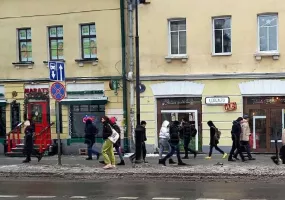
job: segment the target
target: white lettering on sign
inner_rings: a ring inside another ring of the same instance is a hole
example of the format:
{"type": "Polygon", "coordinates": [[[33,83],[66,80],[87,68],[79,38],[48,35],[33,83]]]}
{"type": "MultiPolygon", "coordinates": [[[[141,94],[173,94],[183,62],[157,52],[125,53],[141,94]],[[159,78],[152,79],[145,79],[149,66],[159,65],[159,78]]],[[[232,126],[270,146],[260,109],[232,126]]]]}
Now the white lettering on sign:
{"type": "Polygon", "coordinates": [[[205,102],[206,104],[215,105],[222,105],[226,104],[230,102],[229,97],[207,97],[205,98],[205,102]]]}

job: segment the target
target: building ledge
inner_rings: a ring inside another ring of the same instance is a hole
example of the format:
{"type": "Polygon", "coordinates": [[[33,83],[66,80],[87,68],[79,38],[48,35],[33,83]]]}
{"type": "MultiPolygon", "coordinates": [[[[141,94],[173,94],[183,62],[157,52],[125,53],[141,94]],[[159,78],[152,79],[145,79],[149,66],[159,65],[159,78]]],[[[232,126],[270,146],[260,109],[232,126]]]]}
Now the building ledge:
{"type": "Polygon", "coordinates": [[[262,60],[262,57],[272,57],[273,60],[279,60],[280,54],[279,52],[259,52],[254,54],[255,59],[259,61],[262,60]]]}
{"type": "Polygon", "coordinates": [[[165,57],[166,62],[171,63],[173,59],[174,60],[180,60],[185,63],[188,61],[189,57],[188,55],[169,55],[165,57]]]}
{"type": "Polygon", "coordinates": [[[230,52],[228,53],[212,53],[213,58],[214,57],[219,56],[232,56],[232,53],[230,52]]]}
{"type": "Polygon", "coordinates": [[[92,58],[88,59],[75,59],[75,62],[78,63],[79,66],[82,67],[84,66],[84,63],[92,63],[93,66],[97,66],[99,61],[99,59],[97,58],[92,58]]]}
{"type": "Polygon", "coordinates": [[[26,67],[30,69],[32,69],[34,64],[34,62],[33,61],[29,61],[27,62],[15,62],[11,63],[15,66],[15,68],[19,69],[21,67],[26,67]]]}
{"type": "Polygon", "coordinates": [[[63,59],[59,59],[57,60],[43,61],[44,64],[48,65],[48,62],[65,62],[63,63],[67,62],[63,59]]]}

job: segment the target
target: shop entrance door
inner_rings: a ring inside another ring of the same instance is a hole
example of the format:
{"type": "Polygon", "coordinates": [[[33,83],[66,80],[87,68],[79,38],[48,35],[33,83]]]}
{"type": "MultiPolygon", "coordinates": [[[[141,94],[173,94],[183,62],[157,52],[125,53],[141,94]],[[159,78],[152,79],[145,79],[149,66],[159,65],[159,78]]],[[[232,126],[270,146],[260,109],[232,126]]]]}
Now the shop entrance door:
{"type": "Polygon", "coordinates": [[[162,118],[162,123],[165,119],[166,120],[170,122],[175,121],[180,121],[185,117],[189,118],[189,122],[192,124],[194,124],[197,131],[197,133],[195,137],[195,150],[198,151],[199,144],[198,139],[199,134],[198,119],[198,111],[196,110],[161,110],[162,118]]]}
{"type": "MultiPolygon", "coordinates": [[[[29,102],[28,105],[28,119],[32,119],[32,120],[35,125],[35,133],[39,133],[40,132],[49,125],[48,118],[48,102],[44,101],[40,102],[29,102]]],[[[36,145],[38,142],[39,141],[36,141],[36,145]]]]}
{"type": "Polygon", "coordinates": [[[267,130],[266,116],[253,116],[253,134],[252,138],[253,142],[253,149],[266,149],[267,145],[267,139],[266,128],[267,130]]]}

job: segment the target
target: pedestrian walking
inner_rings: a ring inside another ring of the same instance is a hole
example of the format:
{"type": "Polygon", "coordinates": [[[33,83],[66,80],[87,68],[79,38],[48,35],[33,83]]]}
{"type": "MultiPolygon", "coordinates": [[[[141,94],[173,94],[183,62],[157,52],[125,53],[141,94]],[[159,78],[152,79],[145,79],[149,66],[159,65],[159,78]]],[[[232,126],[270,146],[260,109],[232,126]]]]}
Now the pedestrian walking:
{"type": "MultiPolygon", "coordinates": [[[[147,152],[146,150],[146,146],[145,142],[147,141],[146,132],[146,125],[147,125],[146,121],[141,121],[140,126],[142,127],[139,127],[143,130],[142,133],[142,154],[144,163],[149,163],[146,160],[146,156],[147,152]]],[[[136,157],[136,153],[134,153],[134,154],[130,156],[130,160],[133,164],[133,162],[136,157]]]]}
{"type": "MultiPolygon", "coordinates": [[[[169,121],[165,120],[162,124],[159,135],[159,164],[162,164],[162,155],[165,149],[168,149],[168,153],[170,153],[171,149],[171,147],[169,143],[170,136],[169,131],[169,121]]],[[[173,160],[171,156],[169,159],[169,164],[177,164],[173,160]]]]}
{"type": "Polygon", "coordinates": [[[241,128],[241,122],[243,119],[242,117],[238,117],[237,120],[233,121],[232,130],[231,129],[232,141],[232,146],[228,160],[228,161],[232,161],[233,162],[237,160],[233,159],[233,158],[235,151],[236,149],[237,151],[237,152],[240,156],[243,162],[245,161],[244,157],[241,150],[240,143],[240,136],[242,131],[241,128]]]}
{"type": "Polygon", "coordinates": [[[35,154],[38,159],[38,161],[39,163],[43,156],[43,154],[38,152],[38,151],[34,149],[34,144],[33,140],[34,130],[35,130],[33,125],[32,125],[30,120],[26,120],[24,123],[24,131],[25,135],[24,140],[24,152],[22,152],[26,155],[26,159],[22,162],[25,163],[29,163],[31,160],[31,155],[34,154],[35,154]]]}
{"type": "Polygon", "coordinates": [[[227,153],[226,153],[218,147],[219,141],[219,131],[217,127],[216,129],[216,127],[212,121],[208,121],[207,123],[210,128],[210,148],[208,157],[205,158],[207,159],[211,159],[213,148],[214,148],[222,154],[223,154],[223,158],[224,160],[227,156],[227,153]]]}
{"type": "Polygon", "coordinates": [[[109,119],[107,116],[105,116],[101,118],[101,121],[103,125],[103,137],[104,141],[102,149],[102,154],[104,158],[104,160],[105,166],[102,168],[105,169],[111,169],[115,168],[115,157],[113,149],[113,143],[109,138],[112,134],[112,128],[110,124],[109,119]]]}
{"type": "Polygon", "coordinates": [[[178,161],[178,165],[186,165],[182,160],[180,156],[180,151],[179,147],[180,139],[180,130],[181,130],[180,126],[180,122],[178,121],[174,121],[170,126],[169,132],[170,134],[170,138],[169,142],[171,147],[171,151],[162,159],[161,164],[164,164],[162,165],[166,166],[166,160],[173,156],[174,153],[176,152],[177,157],[178,161]]]}
{"type": "Polygon", "coordinates": [[[121,130],[119,126],[117,125],[116,121],[117,121],[116,117],[111,117],[110,119],[110,123],[112,127],[116,130],[119,135],[119,138],[116,143],[113,144],[114,147],[120,159],[120,163],[116,164],[119,165],[125,165],[124,159],[121,151],[121,130]]]}
{"type": "Polygon", "coordinates": [[[184,145],[185,155],[183,158],[184,159],[189,159],[188,155],[188,151],[189,152],[194,154],[194,158],[196,158],[197,154],[197,152],[193,150],[189,147],[189,145],[191,141],[192,137],[195,137],[197,133],[195,126],[191,125],[187,118],[183,118],[185,119],[182,119],[182,132],[181,130],[182,137],[184,141],[184,145]]]}
{"type": "MultiPolygon", "coordinates": [[[[241,122],[241,139],[240,137],[241,148],[244,148],[247,153],[249,160],[255,160],[255,158],[253,158],[250,152],[249,138],[251,134],[249,125],[248,121],[249,117],[248,115],[244,115],[243,120],[241,122]]],[[[235,154],[236,158],[237,156],[237,151],[235,154]]]]}
{"type": "Polygon", "coordinates": [[[95,138],[98,133],[98,129],[96,127],[93,123],[91,119],[87,119],[85,123],[85,144],[87,144],[88,156],[86,159],[87,160],[92,160],[92,154],[95,154],[97,156],[97,160],[99,160],[100,154],[99,152],[93,149],[93,146],[95,143],[96,138],[95,138]]]}

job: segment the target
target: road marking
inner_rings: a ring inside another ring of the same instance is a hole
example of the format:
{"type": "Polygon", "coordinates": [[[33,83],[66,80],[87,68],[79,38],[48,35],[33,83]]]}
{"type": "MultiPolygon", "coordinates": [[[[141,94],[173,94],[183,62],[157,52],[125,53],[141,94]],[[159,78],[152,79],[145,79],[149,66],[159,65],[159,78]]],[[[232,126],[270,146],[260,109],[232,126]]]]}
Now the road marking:
{"type": "Polygon", "coordinates": [[[156,200],[180,200],[180,198],[175,198],[161,197],[156,197],[151,199],[156,200]]]}
{"type": "Polygon", "coordinates": [[[219,199],[205,198],[200,198],[195,200],[225,200],[223,199],[219,199]]]}
{"type": "Polygon", "coordinates": [[[39,198],[37,199],[46,198],[55,198],[57,196],[29,196],[26,198],[39,198]]]}
{"type": "Polygon", "coordinates": [[[84,196],[73,196],[69,198],[73,199],[86,199],[88,197],[84,196]]]}
{"type": "Polygon", "coordinates": [[[120,198],[116,198],[119,199],[138,199],[140,197],[118,197],[120,198]]]}
{"type": "Polygon", "coordinates": [[[0,198],[17,198],[19,196],[17,195],[0,195],[0,198]]]}

